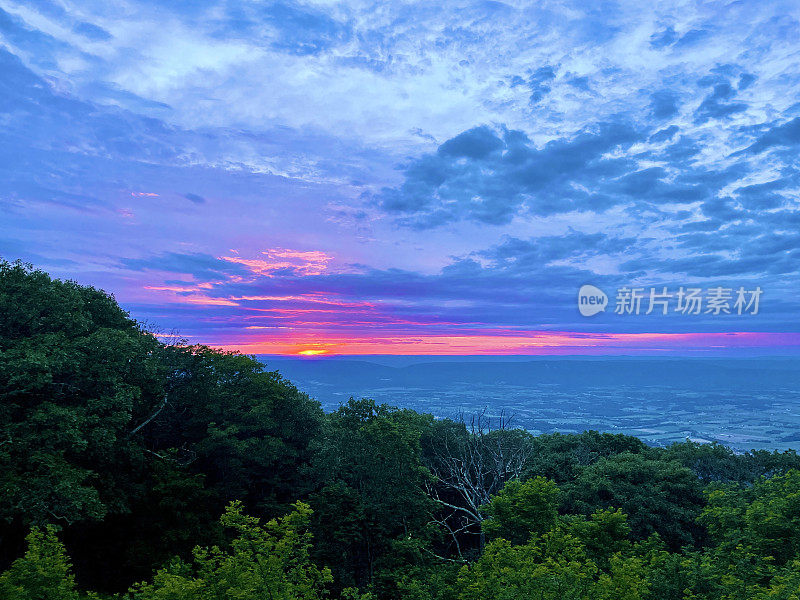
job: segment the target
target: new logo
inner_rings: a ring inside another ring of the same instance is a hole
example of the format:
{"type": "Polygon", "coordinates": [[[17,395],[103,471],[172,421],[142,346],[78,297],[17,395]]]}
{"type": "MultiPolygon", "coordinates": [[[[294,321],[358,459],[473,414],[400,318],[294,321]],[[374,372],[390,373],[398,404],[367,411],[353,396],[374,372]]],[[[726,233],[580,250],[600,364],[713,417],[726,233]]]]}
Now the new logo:
{"type": "Polygon", "coordinates": [[[581,314],[586,317],[592,316],[600,312],[604,311],[608,303],[608,297],[602,290],[592,285],[582,285],[579,290],[578,295],[578,307],[581,314]]]}

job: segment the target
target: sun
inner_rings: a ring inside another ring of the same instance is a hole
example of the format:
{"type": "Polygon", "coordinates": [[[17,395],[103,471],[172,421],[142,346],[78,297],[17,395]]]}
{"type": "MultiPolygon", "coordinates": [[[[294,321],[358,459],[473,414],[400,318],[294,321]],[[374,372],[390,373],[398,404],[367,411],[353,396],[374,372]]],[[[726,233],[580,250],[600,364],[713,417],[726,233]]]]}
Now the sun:
{"type": "Polygon", "coordinates": [[[311,356],[327,354],[329,350],[323,349],[308,349],[304,350],[301,350],[297,352],[298,355],[311,356]]]}

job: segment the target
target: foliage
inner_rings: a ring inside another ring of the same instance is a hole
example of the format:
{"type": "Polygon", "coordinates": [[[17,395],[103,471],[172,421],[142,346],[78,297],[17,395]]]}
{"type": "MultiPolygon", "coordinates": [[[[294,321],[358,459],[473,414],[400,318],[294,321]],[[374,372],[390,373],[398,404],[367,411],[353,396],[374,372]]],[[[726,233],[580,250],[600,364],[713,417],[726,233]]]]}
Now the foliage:
{"type": "Polygon", "coordinates": [[[559,484],[574,480],[583,467],[593,464],[599,460],[625,452],[640,453],[646,450],[645,444],[637,438],[620,434],[600,433],[596,431],[587,431],[580,434],[565,434],[557,433],[542,435],[532,439],[531,460],[528,461],[523,478],[539,475],[553,480],[559,484]]]}
{"type": "Polygon", "coordinates": [[[709,490],[707,506],[703,510],[701,519],[722,551],[730,554],[737,548],[743,548],[758,557],[769,557],[781,566],[800,556],[800,470],[790,470],[786,474],[759,480],[751,488],[732,485],[720,485],[709,490]]]}
{"type": "Polygon", "coordinates": [[[703,444],[690,441],[673,444],[664,451],[663,458],[669,460],[676,460],[693,471],[703,483],[722,482],[735,482],[743,484],[762,478],[784,473],[793,468],[800,468],[800,458],[794,450],[769,452],[765,450],[756,450],[742,454],[735,454],[732,449],[717,443],[703,444]]]}
{"type": "Polygon", "coordinates": [[[398,541],[424,536],[431,509],[431,502],[425,492],[425,483],[431,476],[421,461],[421,438],[423,430],[431,425],[432,418],[405,410],[399,410],[367,400],[351,400],[328,417],[317,451],[316,472],[323,485],[319,492],[312,495],[310,501],[316,510],[314,527],[318,543],[316,556],[332,568],[340,586],[364,586],[374,578],[377,572],[390,568],[399,549],[398,541]]]}
{"type": "Polygon", "coordinates": [[[567,488],[567,506],[576,512],[587,514],[601,508],[621,508],[628,516],[628,522],[635,538],[644,539],[657,532],[673,550],[683,545],[699,541],[701,532],[695,523],[704,503],[701,484],[690,470],[676,462],[650,458],[643,453],[634,454],[626,452],[602,459],[584,468],[576,478],[567,488]]]}
{"type": "Polygon", "coordinates": [[[488,539],[503,538],[514,544],[520,544],[526,542],[532,534],[541,534],[551,530],[556,523],[561,492],[553,481],[541,477],[537,477],[524,482],[514,481],[508,482],[484,509],[489,518],[482,523],[488,539]]]}
{"type": "Polygon", "coordinates": [[[152,583],[141,583],[132,590],[134,600],[205,600],[209,598],[235,598],[239,600],[261,600],[265,598],[276,600],[316,600],[325,596],[325,586],[332,580],[328,568],[318,568],[310,559],[311,535],[308,529],[311,515],[311,507],[300,502],[296,503],[291,513],[260,526],[259,519],[243,514],[241,503],[233,502],[227,509],[221,520],[223,525],[236,531],[237,535],[230,545],[230,550],[216,546],[209,548],[195,548],[191,565],[178,560],[156,573],[152,583]]]}
{"type": "MultiPolygon", "coordinates": [[[[319,405],[251,357],[194,346],[163,344],[129,318],[109,294],[71,282],[57,281],[28,266],[0,262],[0,490],[0,539],[19,540],[30,525],[57,522],[65,527],[65,538],[78,565],[94,565],[79,573],[88,584],[113,591],[127,585],[176,552],[186,555],[194,544],[213,542],[219,533],[213,519],[231,499],[242,499],[255,514],[274,517],[313,488],[309,474],[311,440],[319,435],[323,415],[319,405]]],[[[0,545],[0,564],[9,562],[14,544],[0,545]]]]}
{"type": "Polygon", "coordinates": [[[473,565],[463,567],[457,583],[458,598],[464,600],[482,600],[486,598],[507,599],[530,598],[559,600],[612,599],[638,600],[647,589],[645,564],[640,558],[613,554],[607,569],[603,570],[588,556],[585,547],[578,538],[562,529],[555,529],[522,545],[513,545],[502,539],[491,542],[479,560],[473,565]]]}
{"type": "Polygon", "coordinates": [[[124,512],[138,492],[135,480],[142,467],[143,453],[130,435],[135,423],[157,405],[163,394],[163,371],[153,355],[159,345],[154,336],[145,332],[118,307],[113,298],[93,288],[50,279],[46,274],[21,265],[0,262],[0,488],[0,518],[25,524],[42,524],[55,520],[68,524],[87,519],[100,520],[110,513],[124,512]]]}
{"type": "Polygon", "coordinates": [[[71,566],[66,556],[65,549],[57,537],[56,530],[52,525],[44,528],[33,528],[26,538],[27,550],[24,555],[13,563],[8,571],[0,575],[0,597],[4,600],[78,600],[74,578],[71,572],[71,566]]]}

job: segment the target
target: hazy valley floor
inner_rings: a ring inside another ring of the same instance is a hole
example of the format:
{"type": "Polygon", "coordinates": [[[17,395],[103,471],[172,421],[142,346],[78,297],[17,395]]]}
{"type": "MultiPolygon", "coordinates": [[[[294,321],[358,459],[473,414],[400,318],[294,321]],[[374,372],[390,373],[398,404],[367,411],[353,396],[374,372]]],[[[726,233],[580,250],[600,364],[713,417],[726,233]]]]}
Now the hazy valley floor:
{"type": "Polygon", "coordinates": [[[800,360],[789,358],[722,359],[584,359],[466,360],[454,359],[366,357],[358,359],[296,359],[260,357],[271,369],[276,369],[322,403],[325,409],[333,409],[351,396],[372,398],[376,401],[446,417],[485,411],[490,416],[513,415],[514,424],[536,433],[579,432],[589,429],[634,435],[659,446],[688,439],[703,442],[719,441],[738,450],[796,448],[800,440],[800,360]]]}

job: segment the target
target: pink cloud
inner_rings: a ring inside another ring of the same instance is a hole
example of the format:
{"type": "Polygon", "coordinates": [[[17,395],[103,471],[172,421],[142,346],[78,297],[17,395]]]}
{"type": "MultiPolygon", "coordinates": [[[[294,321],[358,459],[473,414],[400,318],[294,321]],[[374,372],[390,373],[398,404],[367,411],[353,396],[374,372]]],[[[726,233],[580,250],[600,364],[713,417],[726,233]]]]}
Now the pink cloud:
{"type": "Polygon", "coordinates": [[[275,272],[280,270],[289,269],[303,276],[318,275],[328,272],[329,263],[333,260],[333,256],[321,251],[299,251],[282,248],[266,249],[261,253],[265,258],[244,258],[238,255],[230,256],[220,256],[219,258],[226,261],[243,265],[257,275],[270,276],[275,272]]]}

